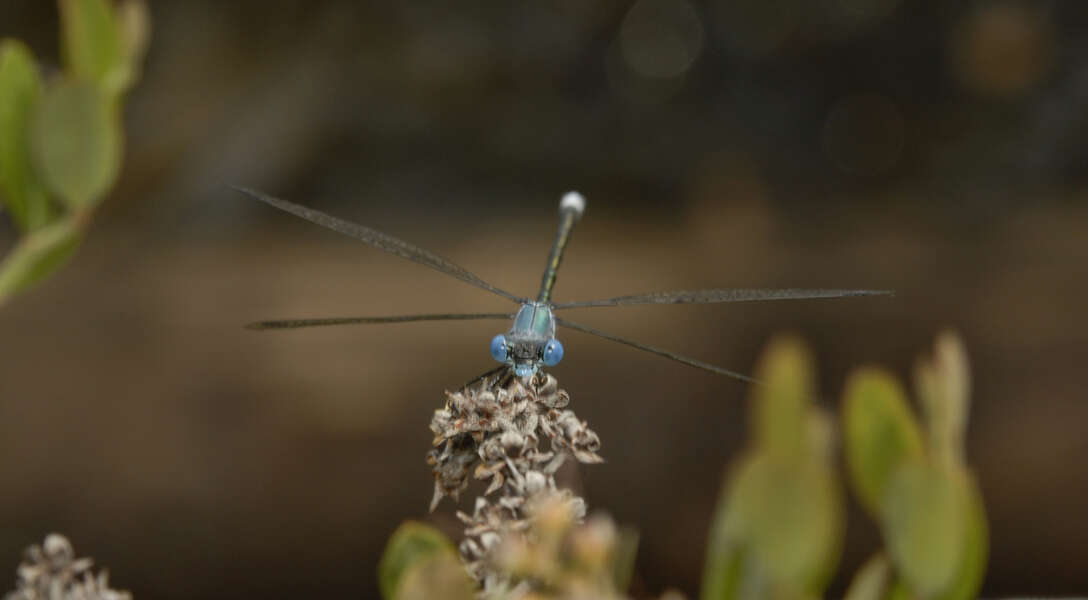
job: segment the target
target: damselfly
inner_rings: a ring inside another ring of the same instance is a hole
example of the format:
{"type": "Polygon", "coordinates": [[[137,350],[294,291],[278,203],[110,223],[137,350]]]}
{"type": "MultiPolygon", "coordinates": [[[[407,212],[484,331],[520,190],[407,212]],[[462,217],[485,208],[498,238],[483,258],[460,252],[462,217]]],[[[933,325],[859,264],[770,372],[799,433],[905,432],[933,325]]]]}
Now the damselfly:
{"type": "Polygon", "coordinates": [[[467,270],[434,253],[384,233],[290,202],[237,186],[235,189],[265,203],[319,225],[369,244],[383,251],[411,260],[503,297],[520,305],[517,313],[447,313],[389,316],[270,320],[252,323],[247,327],[264,330],[352,324],[376,324],[421,321],[513,319],[509,330],[492,337],[489,354],[501,365],[473,380],[473,382],[500,373],[509,373],[523,379],[531,378],[543,368],[556,366],[563,359],[564,347],[556,337],[557,326],[580,331],[651,353],[694,367],[748,382],[757,383],[752,377],[662,349],[633,341],[555,316],[554,312],[575,308],[659,304],[693,304],[773,300],[833,298],[890,295],[890,291],[850,289],[718,289],[645,293],[597,300],[553,303],[551,296],[562,257],[574,226],[585,212],[585,199],[576,192],[567,193],[560,201],[558,230],[547,260],[539,292],[535,300],[517,296],[482,280],[467,270]]]}

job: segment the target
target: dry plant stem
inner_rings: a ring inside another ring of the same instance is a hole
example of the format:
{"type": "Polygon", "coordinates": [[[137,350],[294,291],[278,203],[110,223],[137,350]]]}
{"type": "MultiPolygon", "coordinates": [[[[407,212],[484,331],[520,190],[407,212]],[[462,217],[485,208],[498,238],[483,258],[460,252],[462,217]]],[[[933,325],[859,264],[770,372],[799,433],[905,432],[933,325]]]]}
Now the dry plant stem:
{"type": "Polygon", "coordinates": [[[483,495],[477,498],[473,515],[457,512],[467,529],[460,550],[472,574],[482,585],[485,593],[506,587],[510,583],[506,575],[493,569],[490,554],[503,537],[512,533],[524,535],[530,524],[526,508],[534,497],[542,495],[554,496],[567,503],[578,522],[585,516],[585,501],[570,491],[557,488],[553,475],[569,456],[582,463],[599,463],[603,460],[597,453],[600,447],[599,437],[570,410],[564,410],[571,400],[552,375],[538,375],[526,382],[511,377],[509,382],[485,382],[447,395],[445,408],[436,410],[430,426],[435,438],[428,459],[436,479],[431,511],[446,495],[456,499],[468,485],[470,476],[490,482],[483,495]]]}
{"type": "Polygon", "coordinates": [[[49,534],[41,545],[33,545],[26,550],[24,560],[17,569],[17,589],[4,596],[5,600],[132,600],[128,592],[114,590],[109,587],[107,573],[103,571],[96,575],[91,572],[93,561],[89,558],[76,559],[72,545],[65,537],[58,534],[49,534]]]}

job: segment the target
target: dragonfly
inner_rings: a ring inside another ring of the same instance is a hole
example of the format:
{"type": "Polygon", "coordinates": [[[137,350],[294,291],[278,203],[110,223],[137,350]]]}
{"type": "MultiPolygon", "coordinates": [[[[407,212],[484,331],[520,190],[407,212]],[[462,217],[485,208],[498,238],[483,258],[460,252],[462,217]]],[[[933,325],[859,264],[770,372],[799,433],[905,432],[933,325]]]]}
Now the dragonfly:
{"type": "Polygon", "coordinates": [[[476,287],[505,298],[521,306],[515,313],[450,313],[267,320],[251,323],[246,327],[259,330],[279,330],[354,324],[383,324],[428,321],[493,320],[513,320],[509,329],[491,338],[489,350],[491,356],[499,365],[462,386],[499,374],[516,376],[525,382],[547,368],[557,366],[564,357],[564,346],[556,337],[557,327],[571,329],[622,344],[700,369],[749,383],[761,383],[753,377],[653,346],[637,342],[556,316],[557,312],[578,308],[665,304],[698,304],[782,300],[819,299],[893,295],[887,290],[845,289],[714,289],[655,292],[584,301],[553,302],[552,293],[563,255],[574,228],[585,212],[586,200],[578,192],[567,192],[560,200],[557,232],[546,262],[537,299],[520,297],[483,280],[466,269],[430,251],[385,233],[285,200],[246,187],[232,186],[236,190],[254,199],[328,229],[366,243],[378,249],[431,268],[476,287]]]}

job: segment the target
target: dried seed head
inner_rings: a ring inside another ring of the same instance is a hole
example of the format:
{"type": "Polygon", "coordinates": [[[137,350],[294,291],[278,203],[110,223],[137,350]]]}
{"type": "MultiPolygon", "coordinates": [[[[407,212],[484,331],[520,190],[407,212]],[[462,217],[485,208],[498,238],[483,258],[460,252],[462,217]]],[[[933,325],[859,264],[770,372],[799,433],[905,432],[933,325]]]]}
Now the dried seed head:
{"type": "Polygon", "coordinates": [[[467,529],[460,550],[470,570],[487,593],[530,592],[533,587],[514,582],[512,575],[543,561],[540,544],[526,538],[534,521],[552,523],[538,531],[553,531],[553,540],[585,517],[585,500],[557,487],[553,476],[569,456],[582,463],[601,463],[599,437],[570,410],[563,410],[571,400],[552,375],[538,375],[528,382],[513,378],[500,383],[486,383],[447,394],[445,407],[435,411],[430,427],[435,436],[434,447],[426,458],[436,478],[431,510],[447,495],[455,499],[468,486],[468,476],[489,482],[483,496],[477,499],[472,515],[457,513],[467,529]],[[500,554],[506,557],[501,565],[493,559],[500,554]],[[498,493],[496,502],[487,497],[498,493]],[[541,507],[546,498],[548,509],[541,507]]]}
{"type": "Polygon", "coordinates": [[[584,514],[584,503],[564,491],[549,491],[527,499],[524,511],[528,525],[527,530],[505,533],[501,542],[489,556],[483,580],[484,592],[481,597],[551,600],[571,600],[589,598],[600,600],[621,600],[625,597],[616,588],[613,576],[619,549],[620,537],[611,521],[605,517],[596,517],[586,524],[579,524],[584,514]]]}
{"type": "Polygon", "coordinates": [[[525,492],[530,495],[534,495],[543,492],[548,486],[548,479],[544,474],[539,471],[529,471],[525,477],[525,492]]]}
{"type": "Polygon", "coordinates": [[[485,496],[507,487],[516,494],[530,494],[554,486],[553,475],[568,455],[584,463],[602,462],[597,452],[600,448],[599,437],[570,411],[556,410],[569,404],[569,395],[558,387],[556,378],[543,374],[526,383],[514,378],[501,385],[477,386],[446,394],[446,407],[435,411],[430,427],[435,436],[434,447],[426,457],[436,479],[431,511],[446,496],[456,499],[467,486],[470,473],[478,479],[490,480],[485,496]],[[544,477],[527,481],[524,475],[535,471],[544,477]],[[547,439],[550,449],[543,450],[539,447],[541,439],[547,439]]]}
{"type": "Polygon", "coordinates": [[[74,557],[74,550],[67,538],[59,534],[52,533],[47,535],[43,543],[42,548],[45,557],[54,564],[65,564],[71,561],[74,557]]]}
{"type": "Polygon", "coordinates": [[[614,523],[609,519],[601,517],[593,517],[582,527],[571,533],[571,544],[572,554],[576,561],[589,569],[604,569],[611,558],[617,542],[617,532],[614,523]]]}
{"type": "Polygon", "coordinates": [[[33,545],[26,550],[24,560],[17,569],[17,589],[5,595],[5,600],[132,600],[129,593],[110,589],[108,583],[108,577],[105,571],[95,575],[89,571],[93,563],[90,558],[76,559],[72,545],[63,535],[49,534],[41,545],[33,545]]]}

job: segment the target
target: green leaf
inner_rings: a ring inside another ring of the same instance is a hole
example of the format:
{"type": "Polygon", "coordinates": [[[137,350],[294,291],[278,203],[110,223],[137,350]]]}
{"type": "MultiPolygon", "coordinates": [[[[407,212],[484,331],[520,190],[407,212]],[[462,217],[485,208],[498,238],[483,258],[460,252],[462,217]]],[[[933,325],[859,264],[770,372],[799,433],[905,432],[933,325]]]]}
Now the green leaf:
{"type": "Polygon", "coordinates": [[[884,600],[888,594],[888,586],[891,575],[891,566],[887,558],[882,553],[878,553],[865,563],[855,575],[845,595],[844,600],[884,600]]]}
{"type": "Polygon", "coordinates": [[[110,2],[106,0],[59,0],[62,25],[62,44],[65,58],[69,71],[81,80],[97,83],[110,92],[120,91],[130,82],[131,74],[120,30],[110,2]]]}
{"type": "Polygon", "coordinates": [[[715,513],[703,574],[701,599],[706,600],[726,600],[769,597],[782,598],[819,597],[833,572],[841,549],[843,519],[840,493],[830,465],[817,455],[788,460],[765,453],[749,453],[738,462],[732,473],[715,513]]]}
{"type": "Polygon", "coordinates": [[[151,29],[147,6],[143,0],[122,0],[117,9],[117,20],[126,60],[132,73],[138,71],[139,66],[143,59],[149,42],[151,29]]]}
{"type": "Polygon", "coordinates": [[[391,598],[398,600],[475,600],[474,585],[457,556],[451,553],[440,553],[428,556],[412,564],[405,573],[391,598]]]}
{"type": "Polygon", "coordinates": [[[812,360],[805,346],[796,338],[784,337],[771,341],[757,368],[757,378],[765,383],[752,390],[752,426],[755,432],[751,447],[732,472],[716,513],[703,577],[703,599],[744,598],[808,598],[821,594],[836,565],[841,547],[843,519],[839,487],[830,462],[833,431],[832,421],[810,404],[814,396],[812,360]]]}
{"type": "Polygon", "coordinates": [[[920,360],[915,369],[915,385],[927,419],[933,451],[936,457],[948,463],[964,464],[964,440],[969,406],[970,376],[966,352],[959,337],[947,331],[938,336],[933,360],[920,360]]]}
{"type": "Polygon", "coordinates": [[[74,252],[81,240],[84,221],[82,215],[76,214],[58,221],[25,235],[4,259],[0,266],[0,305],[14,294],[28,288],[63,265],[74,252]]]}
{"type": "Polygon", "coordinates": [[[752,391],[753,402],[752,409],[753,427],[757,447],[779,456],[795,456],[805,451],[805,420],[814,385],[814,377],[810,355],[800,340],[792,337],[781,337],[772,341],[764,353],[756,372],[756,378],[764,382],[762,386],[753,386],[752,391]]]}
{"type": "Polygon", "coordinates": [[[976,598],[984,577],[988,553],[988,526],[981,495],[975,483],[968,475],[964,474],[962,480],[967,489],[968,502],[967,527],[963,542],[964,546],[961,562],[950,589],[940,596],[940,600],[968,600],[976,598]]]}
{"type": "Polygon", "coordinates": [[[829,578],[837,561],[842,535],[841,499],[830,466],[812,459],[786,460],[761,453],[745,459],[733,478],[725,515],[719,518],[713,536],[722,540],[710,549],[714,553],[725,556],[731,548],[743,547],[751,550],[753,560],[766,582],[776,588],[819,593],[829,578]]]}
{"type": "Polygon", "coordinates": [[[780,461],[768,458],[760,461],[748,480],[738,484],[749,486],[740,493],[749,495],[742,503],[746,505],[746,513],[750,515],[750,540],[755,558],[772,581],[811,591],[820,591],[832,569],[827,566],[837,560],[841,531],[840,500],[830,468],[813,461],[780,461]]]}
{"type": "Polygon", "coordinates": [[[950,469],[926,463],[903,463],[893,473],[885,489],[883,526],[885,540],[892,559],[905,583],[920,597],[933,597],[950,588],[964,556],[968,511],[967,489],[960,478],[950,469]]]}
{"type": "Polygon", "coordinates": [[[406,521],[394,532],[387,545],[378,567],[379,585],[383,599],[390,600],[398,597],[398,589],[411,569],[415,566],[444,555],[456,557],[456,551],[452,543],[438,530],[420,522],[406,521]]]}
{"type": "Polygon", "coordinates": [[[615,589],[619,591],[627,590],[633,577],[637,555],[639,535],[636,529],[624,527],[619,530],[615,547],[613,551],[610,563],[610,571],[615,589]]]}
{"type": "Polygon", "coordinates": [[[46,185],[70,207],[78,209],[98,203],[115,180],[120,167],[122,138],[116,103],[95,85],[79,81],[63,80],[48,87],[32,117],[30,133],[31,149],[34,163],[46,185]]]}
{"type": "Polygon", "coordinates": [[[732,600],[738,598],[738,591],[744,563],[747,559],[742,544],[744,521],[737,507],[738,498],[736,481],[746,470],[750,469],[751,459],[748,455],[740,459],[729,471],[729,475],[719,497],[710,529],[701,587],[701,600],[732,600]]]}
{"type": "Polygon", "coordinates": [[[853,373],[848,380],[844,394],[843,418],[844,422],[846,459],[852,486],[863,505],[874,515],[881,514],[881,500],[886,497],[884,491],[893,472],[901,463],[921,461],[924,457],[922,436],[907,404],[905,393],[896,379],[884,371],[872,368],[862,368],[853,373]]]}
{"type": "Polygon", "coordinates": [[[710,534],[710,538],[703,573],[700,599],[705,600],[732,600],[737,598],[743,567],[743,563],[746,559],[745,553],[724,523],[726,519],[724,506],[719,506],[710,534]]]}
{"type": "Polygon", "coordinates": [[[21,43],[15,40],[6,39],[0,42],[0,194],[15,223],[25,231],[33,230],[47,223],[51,215],[50,207],[43,185],[38,181],[31,165],[29,146],[29,122],[31,112],[41,95],[40,77],[31,52],[21,43]]]}
{"type": "Polygon", "coordinates": [[[903,581],[902,579],[896,578],[893,582],[887,597],[887,600],[917,600],[917,595],[912,592],[903,581]]]}

